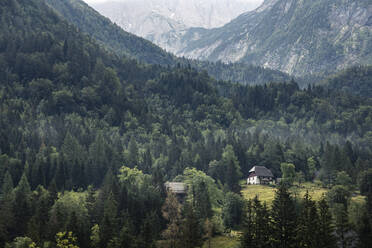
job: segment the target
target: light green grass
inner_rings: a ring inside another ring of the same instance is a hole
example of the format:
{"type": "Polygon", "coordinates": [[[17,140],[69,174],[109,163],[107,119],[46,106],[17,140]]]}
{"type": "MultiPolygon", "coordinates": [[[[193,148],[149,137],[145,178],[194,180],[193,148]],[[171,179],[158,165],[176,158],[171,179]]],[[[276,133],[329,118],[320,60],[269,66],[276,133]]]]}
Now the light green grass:
{"type": "MultiPolygon", "coordinates": [[[[216,236],[211,239],[211,243],[210,247],[213,248],[235,248],[239,247],[239,241],[237,237],[223,236],[216,236]]],[[[203,248],[209,248],[209,245],[207,240],[202,247],[203,248]]]]}
{"type": "Polygon", "coordinates": [[[352,202],[364,205],[365,203],[366,205],[366,197],[361,195],[356,195],[358,196],[353,196],[351,199],[352,202]]]}
{"type": "Polygon", "coordinates": [[[257,195],[261,202],[262,201],[268,203],[266,204],[271,204],[272,200],[273,201],[275,193],[275,188],[273,187],[261,185],[245,185],[242,190],[242,194],[245,200],[246,199],[252,199],[257,195]]]}
{"type": "MultiPolygon", "coordinates": [[[[274,198],[276,189],[272,186],[260,185],[245,185],[242,190],[242,194],[245,199],[253,199],[257,195],[260,200],[267,203],[270,206],[274,198]]],[[[304,183],[300,185],[295,185],[289,189],[293,197],[302,198],[305,194],[308,191],[313,200],[319,201],[328,190],[316,184],[312,183],[304,183]]]]}

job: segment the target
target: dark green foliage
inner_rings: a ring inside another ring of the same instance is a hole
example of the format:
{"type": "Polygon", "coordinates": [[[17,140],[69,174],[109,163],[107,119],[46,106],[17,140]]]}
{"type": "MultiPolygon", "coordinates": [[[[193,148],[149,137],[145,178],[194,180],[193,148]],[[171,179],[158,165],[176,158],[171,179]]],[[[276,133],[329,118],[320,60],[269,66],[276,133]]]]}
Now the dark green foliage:
{"type": "Polygon", "coordinates": [[[287,248],[290,247],[297,247],[296,243],[297,223],[297,219],[294,202],[291,197],[285,184],[281,184],[276,192],[274,200],[272,204],[271,217],[272,215],[273,246],[278,247],[287,248]]]}
{"type": "Polygon", "coordinates": [[[172,64],[175,59],[171,54],[167,53],[147,40],[141,38],[126,32],[116,25],[112,23],[109,19],[102,16],[84,2],[79,0],[46,0],[45,2],[54,9],[64,18],[79,28],[83,32],[89,34],[101,44],[118,54],[131,56],[142,62],[153,64],[169,65],[172,64]]]}
{"type": "Polygon", "coordinates": [[[334,209],[335,223],[335,229],[338,240],[338,245],[343,248],[349,247],[351,244],[352,238],[350,233],[351,229],[348,218],[348,211],[346,207],[342,204],[338,203],[332,208],[334,209]]]}
{"type": "Polygon", "coordinates": [[[336,247],[336,239],[334,235],[334,227],[333,223],[332,218],[328,204],[325,198],[324,197],[319,201],[318,205],[319,211],[319,227],[317,240],[319,245],[319,247],[325,247],[332,248],[336,247]]]}
{"type": "Polygon", "coordinates": [[[346,208],[347,208],[349,197],[350,199],[350,192],[346,187],[339,185],[335,185],[327,194],[328,200],[332,206],[335,204],[341,204],[346,208]]]}
{"type": "Polygon", "coordinates": [[[266,205],[266,203],[262,204],[259,200],[257,196],[253,200],[252,204],[253,214],[254,212],[253,219],[253,246],[259,248],[263,248],[268,247],[270,246],[272,231],[270,224],[270,213],[266,205]]]}
{"type": "Polygon", "coordinates": [[[244,208],[243,221],[242,230],[243,232],[240,240],[242,248],[246,248],[253,247],[254,241],[254,230],[253,215],[254,215],[251,201],[247,201],[245,204],[244,208]]]}
{"type": "Polygon", "coordinates": [[[325,84],[328,88],[333,89],[341,90],[345,92],[351,93],[359,96],[372,98],[372,91],[371,87],[372,81],[372,66],[356,66],[342,71],[332,76],[325,80],[322,84],[325,84]]]}
{"type": "Polygon", "coordinates": [[[361,194],[366,195],[367,195],[372,192],[372,169],[368,169],[370,170],[362,171],[359,175],[359,186],[361,194]]]}
{"type": "Polygon", "coordinates": [[[222,211],[222,215],[225,227],[231,229],[238,228],[242,221],[243,212],[244,204],[243,199],[238,195],[236,193],[228,192],[225,197],[223,206],[222,211]]]}
{"type": "Polygon", "coordinates": [[[200,247],[203,243],[202,236],[201,223],[200,223],[191,205],[185,204],[184,209],[184,216],[185,218],[181,226],[181,230],[182,234],[181,239],[181,247],[188,248],[200,247]]]}
{"type": "MultiPolygon", "coordinates": [[[[355,184],[355,172],[369,169],[371,157],[371,113],[369,100],[327,90],[319,86],[301,90],[295,82],[272,84],[250,87],[215,81],[206,74],[182,65],[176,68],[144,65],[127,58],[119,58],[100,48],[93,39],[78,32],[77,28],[66,23],[41,1],[33,0],[0,1],[0,231],[0,247],[4,246],[18,236],[28,236],[42,248],[45,242],[54,242],[56,233],[72,230],[80,247],[151,247],[165,236],[176,246],[183,238],[188,248],[201,244],[202,228],[207,218],[220,229],[219,208],[223,207],[222,216],[227,228],[241,228],[244,214],[239,181],[245,177],[253,165],[265,165],[280,177],[280,164],[284,162],[296,164],[296,172],[303,172],[306,178],[311,178],[321,166],[333,184],[339,171],[345,171],[355,184]],[[182,174],[186,168],[197,175],[186,199],[172,198],[177,213],[174,221],[162,215],[166,195],[164,183],[182,174]],[[182,216],[179,201],[190,201],[182,216]],[[324,149],[319,149],[320,141],[328,141],[324,149]],[[350,143],[344,140],[350,136],[350,143]]],[[[272,239],[280,246],[280,227],[286,227],[285,240],[289,247],[298,243],[293,233],[295,222],[286,220],[288,216],[298,216],[287,192],[281,190],[275,201],[276,209],[271,212],[257,200],[251,202],[251,214],[244,226],[246,244],[255,242],[265,248],[272,239]]],[[[326,232],[323,241],[332,233],[327,207],[319,209],[319,220],[326,232]]],[[[334,203],[347,203],[348,196],[337,191],[334,203]]],[[[303,225],[314,210],[311,203],[304,213],[303,225]]],[[[367,197],[367,208],[371,209],[371,197],[367,197]]],[[[368,187],[368,176],[360,184],[368,187]]],[[[311,228],[305,225],[304,232],[311,228]]]]}
{"type": "Polygon", "coordinates": [[[13,209],[15,223],[17,223],[17,233],[16,231],[17,236],[19,236],[27,232],[27,224],[30,219],[32,214],[32,210],[31,193],[30,186],[28,182],[27,178],[25,174],[23,174],[14,192],[14,198],[12,203],[13,205],[12,209],[13,209]]]}
{"type": "Polygon", "coordinates": [[[300,247],[314,247],[312,248],[320,247],[318,241],[319,243],[319,236],[318,238],[319,232],[320,222],[316,204],[316,202],[311,200],[308,191],[304,197],[302,201],[302,208],[298,220],[298,228],[297,235],[298,243],[300,247]]]}
{"type": "Polygon", "coordinates": [[[369,215],[365,212],[362,216],[362,221],[361,225],[358,230],[358,239],[359,237],[358,247],[362,248],[366,248],[370,246],[372,242],[372,232],[371,219],[369,215]]]}
{"type": "Polygon", "coordinates": [[[193,194],[193,208],[195,209],[195,213],[198,219],[203,223],[203,219],[210,218],[212,217],[213,211],[212,213],[212,208],[211,201],[209,197],[208,190],[206,183],[202,181],[197,182],[197,183],[192,190],[193,194]]]}

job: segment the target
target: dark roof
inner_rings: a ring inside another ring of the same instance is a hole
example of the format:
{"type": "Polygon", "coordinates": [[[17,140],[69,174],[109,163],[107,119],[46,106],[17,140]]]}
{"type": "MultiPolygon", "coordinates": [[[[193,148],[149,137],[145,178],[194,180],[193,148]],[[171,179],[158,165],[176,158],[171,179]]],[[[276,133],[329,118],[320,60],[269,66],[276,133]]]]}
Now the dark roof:
{"type": "Polygon", "coordinates": [[[264,166],[255,166],[248,172],[253,172],[258,176],[270,177],[274,177],[271,171],[264,166]]]}

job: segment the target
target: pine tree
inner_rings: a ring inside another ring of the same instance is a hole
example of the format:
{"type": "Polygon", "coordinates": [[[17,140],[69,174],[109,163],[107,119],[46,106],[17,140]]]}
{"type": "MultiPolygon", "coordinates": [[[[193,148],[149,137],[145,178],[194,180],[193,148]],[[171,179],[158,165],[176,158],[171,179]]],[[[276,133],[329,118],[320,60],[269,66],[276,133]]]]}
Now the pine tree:
{"type": "Polygon", "coordinates": [[[117,211],[117,204],[115,200],[112,192],[110,192],[110,193],[104,204],[104,207],[103,218],[100,225],[101,243],[102,246],[106,246],[109,242],[111,238],[115,236],[118,232],[117,211]]]}
{"type": "Polygon", "coordinates": [[[241,245],[242,248],[249,248],[254,247],[254,229],[253,214],[252,201],[248,200],[245,205],[244,209],[243,220],[243,226],[242,233],[240,241],[241,245]]]}
{"type": "Polygon", "coordinates": [[[319,247],[330,248],[335,248],[336,246],[336,240],[334,234],[334,228],[332,218],[332,216],[330,212],[328,204],[325,198],[324,197],[319,201],[318,205],[319,209],[319,228],[317,240],[318,240],[319,247]]]}
{"type": "Polygon", "coordinates": [[[298,228],[297,237],[300,247],[311,247],[315,248],[319,247],[317,241],[318,241],[319,221],[319,217],[317,212],[316,203],[312,201],[307,191],[302,202],[301,211],[300,215],[298,219],[298,228]]]}
{"type": "Polygon", "coordinates": [[[194,187],[192,191],[193,191],[194,196],[193,197],[193,206],[195,210],[198,219],[203,220],[212,217],[212,208],[210,200],[206,183],[203,181],[199,181],[194,187]]]}
{"type": "Polygon", "coordinates": [[[361,248],[368,248],[371,246],[372,242],[372,228],[370,220],[368,215],[366,211],[362,216],[361,223],[361,224],[357,231],[358,231],[358,247],[361,248]]]}
{"type": "Polygon", "coordinates": [[[14,216],[12,203],[13,197],[12,191],[13,189],[13,182],[10,174],[7,170],[7,172],[4,177],[1,194],[0,195],[0,247],[4,247],[5,242],[10,241],[13,237],[12,233],[15,226],[15,220],[14,216]]]}
{"type": "Polygon", "coordinates": [[[253,206],[252,204],[253,212],[253,225],[254,247],[261,248],[269,247],[270,245],[270,237],[271,233],[270,224],[270,214],[267,208],[266,204],[262,204],[259,200],[257,196],[253,199],[253,206]]]}
{"type": "Polygon", "coordinates": [[[182,235],[181,238],[182,247],[186,248],[190,248],[199,247],[202,245],[202,232],[201,227],[194,210],[191,205],[190,205],[186,203],[184,206],[184,212],[185,218],[181,226],[182,235]]]}
{"type": "Polygon", "coordinates": [[[280,248],[285,248],[296,247],[296,215],[295,206],[287,187],[282,183],[277,190],[272,205],[272,209],[271,213],[272,219],[272,223],[271,223],[273,234],[272,232],[273,244],[274,246],[280,248]]]}
{"type": "Polygon", "coordinates": [[[223,166],[226,166],[225,177],[225,182],[230,191],[237,193],[241,192],[240,191],[240,188],[239,181],[242,175],[240,170],[240,166],[232,146],[231,145],[227,145],[224,150],[222,156],[222,162],[223,166]]]}
{"type": "Polygon", "coordinates": [[[32,215],[31,193],[30,186],[27,178],[24,172],[15,190],[14,200],[13,201],[13,210],[15,219],[15,223],[17,223],[17,236],[20,236],[26,233],[28,221],[29,221],[32,215]]]}
{"type": "Polygon", "coordinates": [[[2,197],[6,197],[12,191],[14,186],[12,178],[10,173],[7,171],[4,176],[3,182],[1,188],[0,195],[0,199],[1,201],[2,197]]]}
{"type": "Polygon", "coordinates": [[[336,233],[338,238],[338,242],[340,247],[343,248],[349,247],[351,240],[349,232],[350,230],[350,225],[348,221],[348,213],[347,208],[342,204],[338,203],[332,208],[334,208],[334,212],[336,228],[336,233]]]}

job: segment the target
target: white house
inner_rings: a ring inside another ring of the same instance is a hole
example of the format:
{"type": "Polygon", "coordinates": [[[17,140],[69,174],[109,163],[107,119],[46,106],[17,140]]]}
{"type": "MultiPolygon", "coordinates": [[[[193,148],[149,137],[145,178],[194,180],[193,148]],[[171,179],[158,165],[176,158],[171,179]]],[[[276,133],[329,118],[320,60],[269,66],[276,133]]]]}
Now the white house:
{"type": "Polygon", "coordinates": [[[270,170],[263,166],[255,166],[249,171],[249,175],[247,179],[247,184],[273,184],[275,183],[274,176],[270,170]]]}

